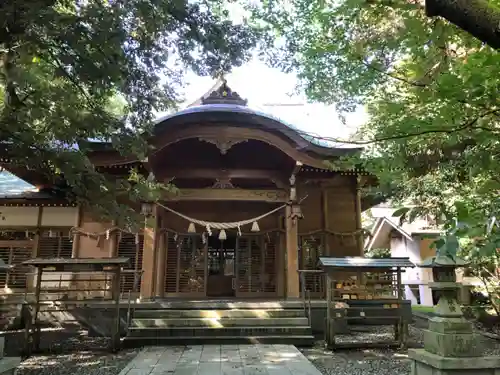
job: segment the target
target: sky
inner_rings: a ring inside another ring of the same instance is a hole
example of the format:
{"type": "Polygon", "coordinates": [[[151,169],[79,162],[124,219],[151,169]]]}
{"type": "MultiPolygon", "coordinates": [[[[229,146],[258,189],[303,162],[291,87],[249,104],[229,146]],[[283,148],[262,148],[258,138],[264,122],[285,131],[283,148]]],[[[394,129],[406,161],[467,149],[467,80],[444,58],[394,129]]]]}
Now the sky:
{"type": "MultiPolygon", "coordinates": [[[[248,106],[275,116],[289,123],[306,132],[325,137],[340,139],[346,139],[362,124],[367,120],[366,112],[361,108],[356,112],[347,116],[347,125],[342,124],[333,106],[329,106],[318,103],[308,103],[304,95],[291,95],[294,91],[298,81],[295,75],[283,73],[277,69],[268,67],[264,63],[255,59],[241,67],[237,68],[231,73],[225,76],[229,87],[243,98],[248,100],[248,106]],[[292,106],[271,106],[267,104],[301,104],[292,106]]],[[[193,73],[186,76],[186,86],[184,90],[185,103],[186,105],[196,100],[208,91],[216,81],[210,77],[199,77],[193,73]]]]}

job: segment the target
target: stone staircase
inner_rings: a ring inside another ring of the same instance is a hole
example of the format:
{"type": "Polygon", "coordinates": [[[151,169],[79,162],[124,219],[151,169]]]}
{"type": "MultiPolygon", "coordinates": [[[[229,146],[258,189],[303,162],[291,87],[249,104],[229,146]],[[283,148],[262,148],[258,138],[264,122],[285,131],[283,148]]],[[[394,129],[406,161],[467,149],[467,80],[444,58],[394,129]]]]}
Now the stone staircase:
{"type": "Polygon", "coordinates": [[[124,342],[126,346],[155,345],[204,344],[215,343],[219,344],[250,343],[269,343],[292,344],[298,346],[311,346],[314,341],[311,328],[303,309],[296,305],[288,307],[275,303],[257,302],[206,302],[202,301],[184,302],[162,304],[158,304],[153,307],[135,309],[124,342]]]}

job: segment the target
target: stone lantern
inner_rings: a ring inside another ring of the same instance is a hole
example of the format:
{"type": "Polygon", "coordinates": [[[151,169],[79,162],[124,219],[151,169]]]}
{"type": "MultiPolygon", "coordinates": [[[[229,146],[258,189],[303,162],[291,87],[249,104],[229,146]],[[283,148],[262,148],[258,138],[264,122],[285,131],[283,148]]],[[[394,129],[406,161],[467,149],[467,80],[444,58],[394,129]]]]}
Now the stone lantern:
{"type": "Polygon", "coordinates": [[[434,316],[429,319],[429,327],[424,332],[424,349],[409,349],[408,356],[413,360],[412,369],[412,375],[441,375],[456,374],[464,375],[468,374],[475,375],[500,375],[500,357],[488,357],[482,356],[483,351],[481,343],[481,336],[475,333],[472,324],[464,318],[461,307],[458,302],[458,292],[461,286],[456,280],[456,269],[467,265],[466,261],[460,258],[438,253],[438,255],[424,261],[420,267],[432,268],[434,282],[429,283],[429,287],[439,295],[439,301],[434,311],[434,316]]]}

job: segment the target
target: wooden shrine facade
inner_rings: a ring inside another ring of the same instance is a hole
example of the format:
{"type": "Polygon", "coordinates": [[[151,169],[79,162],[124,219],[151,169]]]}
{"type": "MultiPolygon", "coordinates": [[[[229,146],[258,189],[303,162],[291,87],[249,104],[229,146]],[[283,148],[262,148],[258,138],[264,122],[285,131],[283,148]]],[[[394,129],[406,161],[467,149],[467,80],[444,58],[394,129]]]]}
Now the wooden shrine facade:
{"type": "MultiPolygon", "coordinates": [[[[202,104],[188,108],[158,121],[150,141],[153,150],[145,161],[126,159],[105,144],[95,144],[95,150],[89,156],[97,168],[112,175],[128,174],[131,167],[162,182],[174,184],[178,191],[166,194],[156,203],[151,204],[143,230],[139,234],[127,233],[90,215],[85,209],[48,196],[20,196],[0,198],[5,221],[0,222],[4,233],[17,233],[15,240],[24,244],[0,242],[0,257],[7,263],[16,266],[18,257],[43,257],[44,251],[51,257],[126,257],[131,260],[122,278],[122,291],[140,291],[142,298],[231,298],[297,298],[300,290],[298,269],[316,269],[320,256],[358,256],[363,254],[363,235],[361,227],[361,211],[371,203],[361,200],[360,188],[371,179],[359,171],[331,171],[324,162],[359,150],[327,147],[315,144],[304,138],[294,129],[274,118],[251,109],[222,82],[218,89],[201,99],[202,104]],[[272,213],[252,223],[226,229],[223,237],[217,225],[210,227],[192,223],[190,219],[211,223],[245,222],[272,211],[272,213]],[[50,243],[50,250],[44,250],[43,243],[50,243]]],[[[310,274],[305,281],[313,296],[324,297],[324,288],[319,282],[320,278],[310,274]]],[[[3,166],[28,182],[38,184],[33,172],[10,168],[7,160],[3,160],[3,166]]],[[[28,277],[18,287],[32,288],[28,277]]],[[[5,279],[3,287],[10,288],[11,281],[5,279]]]]}

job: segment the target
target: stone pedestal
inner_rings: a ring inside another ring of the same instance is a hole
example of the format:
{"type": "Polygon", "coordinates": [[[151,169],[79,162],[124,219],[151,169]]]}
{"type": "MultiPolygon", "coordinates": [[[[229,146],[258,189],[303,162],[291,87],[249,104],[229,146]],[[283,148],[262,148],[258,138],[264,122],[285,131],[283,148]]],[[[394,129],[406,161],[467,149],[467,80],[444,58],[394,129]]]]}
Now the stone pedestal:
{"type": "Polygon", "coordinates": [[[475,357],[469,358],[465,357],[459,358],[443,357],[429,352],[424,349],[408,349],[408,356],[413,360],[411,374],[414,375],[500,375],[500,357],[475,357]]]}
{"type": "Polygon", "coordinates": [[[457,296],[461,286],[455,280],[455,268],[459,265],[464,265],[463,261],[459,264],[456,259],[439,256],[431,260],[431,267],[435,268],[434,276],[435,282],[429,284],[432,290],[438,291],[441,296],[435,310],[435,316],[429,319],[429,327],[424,332],[424,349],[410,349],[407,354],[413,361],[411,375],[500,375],[500,357],[490,357],[480,356],[483,352],[481,335],[475,334],[471,323],[464,318],[460,306],[457,302],[457,296]]]}
{"type": "Polygon", "coordinates": [[[16,369],[19,365],[21,361],[22,360],[18,357],[5,357],[3,356],[4,350],[4,337],[0,337],[0,375],[14,375],[16,369]]]}

